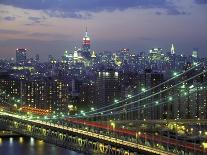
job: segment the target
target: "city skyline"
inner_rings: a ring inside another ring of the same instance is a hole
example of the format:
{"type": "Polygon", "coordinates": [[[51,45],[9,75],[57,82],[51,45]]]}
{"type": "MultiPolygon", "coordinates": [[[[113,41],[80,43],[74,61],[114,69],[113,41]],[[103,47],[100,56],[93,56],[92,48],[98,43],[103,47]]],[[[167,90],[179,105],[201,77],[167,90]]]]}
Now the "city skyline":
{"type": "Polygon", "coordinates": [[[175,0],[171,1],[163,0],[156,1],[149,0],[145,1],[139,0],[135,0],[128,2],[120,2],[115,0],[111,1],[99,1],[95,0],[91,2],[70,1],[70,2],[64,0],[56,2],[52,2],[47,0],[43,1],[28,2],[26,1],[18,2],[13,0],[9,1],[4,1],[0,2],[0,10],[1,14],[0,19],[1,24],[0,27],[0,44],[1,58],[15,57],[15,52],[16,48],[28,48],[32,50],[33,55],[40,54],[42,60],[46,60],[48,55],[51,54],[60,58],[63,54],[65,50],[71,50],[76,46],[81,48],[83,34],[87,25],[91,42],[91,49],[98,51],[115,51],[124,48],[128,48],[137,52],[146,51],[154,47],[160,47],[169,51],[173,42],[178,53],[182,53],[188,55],[192,53],[193,48],[198,48],[200,56],[205,56],[207,33],[204,28],[207,27],[207,20],[205,16],[207,4],[205,0],[187,0],[181,1],[175,0]]]}
{"type": "Polygon", "coordinates": [[[202,155],[207,154],[207,46],[207,20],[206,16],[207,10],[207,0],[61,0],[0,0],[0,147],[0,154],[8,155],[49,154],[57,155],[61,154],[78,155],[84,154],[127,155],[145,155],[149,154],[172,155],[202,155]]]}

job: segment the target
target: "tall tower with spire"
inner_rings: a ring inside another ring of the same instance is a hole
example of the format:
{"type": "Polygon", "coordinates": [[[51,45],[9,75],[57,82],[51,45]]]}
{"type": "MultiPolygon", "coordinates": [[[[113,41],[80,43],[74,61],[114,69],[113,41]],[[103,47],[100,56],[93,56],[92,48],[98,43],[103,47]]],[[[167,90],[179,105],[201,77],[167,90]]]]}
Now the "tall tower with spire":
{"type": "Polygon", "coordinates": [[[82,47],[84,52],[90,52],[90,47],[91,43],[90,38],[88,35],[87,27],[86,26],[85,36],[83,38],[83,42],[82,47]]]}
{"type": "Polygon", "coordinates": [[[171,49],[171,53],[172,55],[175,54],[175,48],[173,44],[172,43],[171,49]]]}

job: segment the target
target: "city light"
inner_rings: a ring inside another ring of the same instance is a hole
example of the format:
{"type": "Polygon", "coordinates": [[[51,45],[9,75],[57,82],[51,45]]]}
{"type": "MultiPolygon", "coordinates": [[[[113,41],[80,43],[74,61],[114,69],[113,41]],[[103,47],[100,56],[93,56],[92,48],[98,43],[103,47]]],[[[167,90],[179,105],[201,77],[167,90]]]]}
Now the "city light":
{"type": "Polygon", "coordinates": [[[146,88],[141,88],[141,91],[144,92],[146,91],[146,88]]]}
{"type": "Polygon", "coordinates": [[[204,148],[205,149],[207,149],[207,142],[203,142],[202,145],[204,148]]]}
{"type": "Polygon", "coordinates": [[[127,96],[128,98],[132,98],[132,95],[128,94],[127,96]]]}
{"type": "Polygon", "coordinates": [[[168,99],[170,100],[168,101],[172,101],[173,99],[174,98],[170,96],[168,99]]]}
{"type": "Polygon", "coordinates": [[[173,72],[173,76],[178,76],[178,73],[177,72],[173,72]]]}
{"type": "Polygon", "coordinates": [[[184,83],[181,87],[183,90],[185,88],[185,84],[184,83]]]}
{"type": "Polygon", "coordinates": [[[111,125],[113,129],[115,129],[115,125],[116,127],[115,122],[111,122],[111,125]]]}
{"type": "Polygon", "coordinates": [[[118,103],[118,100],[116,99],[113,101],[116,103],[118,103]]]}
{"type": "MultiPolygon", "coordinates": [[[[206,31],[201,25],[207,25],[207,21],[200,18],[201,10],[207,10],[207,5],[200,5],[196,11],[190,7],[198,4],[198,2],[182,2],[182,7],[178,7],[180,2],[154,2],[137,0],[136,2],[128,1],[120,4],[109,1],[105,2],[90,3],[85,7],[81,7],[87,2],[83,2],[80,6],[67,1],[67,7],[63,1],[42,3],[29,5],[22,2],[21,6],[8,3],[9,5],[18,7],[19,11],[26,9],[32,17],[38,18],[37,23],[47,27],[40,26],[34,27],[38,24],[29,23],[31,29],[24,29],[26,36],[21,33],[11,33],[7,29],[11,28],[11,23],[17,25],[26,25],[13,17],[5,17],[11,14],[11,9],[1,7],[2,17],[5,30],[0,30],[1,41],[6,45],[0,47],[1,54],[0,61],[0,122],[4,131],[0,131],[0,145],[3,146],[8,143],[11,150],[18,144],[27,145],[27,141],[24,136],[35,137],[30,139],[30,147],[34,148],[43,147],[44,141],[63,147],[70,146],[69,149],[83,153],[109,154],[110,152],[116,154],[136,154],[140,153],[168,155],[175,154],[206,154],[207,148],[207,132],[206,128],[207,110],[207,60],[205,51],[206,31]],[[41,20],[45,13],[44,11],[40,18],[33,12],[37,8],[36,12],[46,9],[47,13],[53,11],[54,17],[47,16],[47,20],[41,20]],[[21,39],[22,47],[15,47],[17,38],[21,39]],[[186,30],[186,25],[193,26],[193,31],[186,30]],[[172,13],[181,13],[182,19],[178,16],[172,16],[172,13]],[[169,28],[168,24],[173,26],[172,32],[165,31],[169,28]],[[93,18],[93,24],[90,16],[98,14],[97,18],[93,18]],[[72,20],[71,13],[79,16],[72,20]],[[159,21],[154,25],[147,21],[159,21]],[[23,137],[16,136],[16,132],[23,137]],[[191,13],[186,16],[186,11],[191,13]],[[82,27],[84,23],[89,25],[82,27]],[[35,142],[34,138],[40,139],[35,142]],[[168,41],[174,39],[173,43],[168,41]],[[152,14],[153,10],[157,13],[152,14]],[[64,16],[63,20],[60,16],[64,16]],[[162,23],[164,21],[169,24],[162,23]]],[[[19,31],[17,26],[11,31],[19,31]]],[[[15,17],[20,17],[17,10],[15,17]]]]}
{"type": "Polygon", "coordinates": [[[194,88],[194,85],[192,85],[189,87],[190,89],[194,88]]]}

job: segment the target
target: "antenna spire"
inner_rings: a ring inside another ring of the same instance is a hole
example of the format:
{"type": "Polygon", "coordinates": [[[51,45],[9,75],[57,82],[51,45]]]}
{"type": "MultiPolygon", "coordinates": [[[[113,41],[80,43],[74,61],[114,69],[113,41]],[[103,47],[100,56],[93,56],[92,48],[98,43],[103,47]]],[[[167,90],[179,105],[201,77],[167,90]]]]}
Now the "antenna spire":
{"type": "Polygon", "coordinates": [[[88,36],[87,25],[86,27],[85,36],[87,37],[88,36]]]}

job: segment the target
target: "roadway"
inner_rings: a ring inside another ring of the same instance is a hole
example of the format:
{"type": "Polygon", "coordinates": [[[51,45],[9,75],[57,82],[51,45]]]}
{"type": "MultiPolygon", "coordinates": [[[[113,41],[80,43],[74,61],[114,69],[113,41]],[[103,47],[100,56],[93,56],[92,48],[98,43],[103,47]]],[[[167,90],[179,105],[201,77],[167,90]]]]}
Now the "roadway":
{"type": "Polygon", "coordinates": [[[92,137],[98,139],[103,140],[107,142],[113,143],[119,145],[125,146],[131,148],[139,150],[142,150],[150,153],[164,155],[174,155],[176,154],[172,153],[162,150],[155,148],[150,147],[127,141],[117,138],[110,137],[105,135],[95,133],[88,131],[83,130],[69,127],[63,125],[51,123],[49,122],[38,120],[31,120],[25,117],[17,115],[18,114],[13,114],[4,112],[0,112],[0,115],[7,116],[9,116],[17,119],[26,120],[29,122],[37,123],[40,124],[55,128],[60,129],[67,131],[73,132],[78,134],[82,134],[83,135],[92,137]]]}

